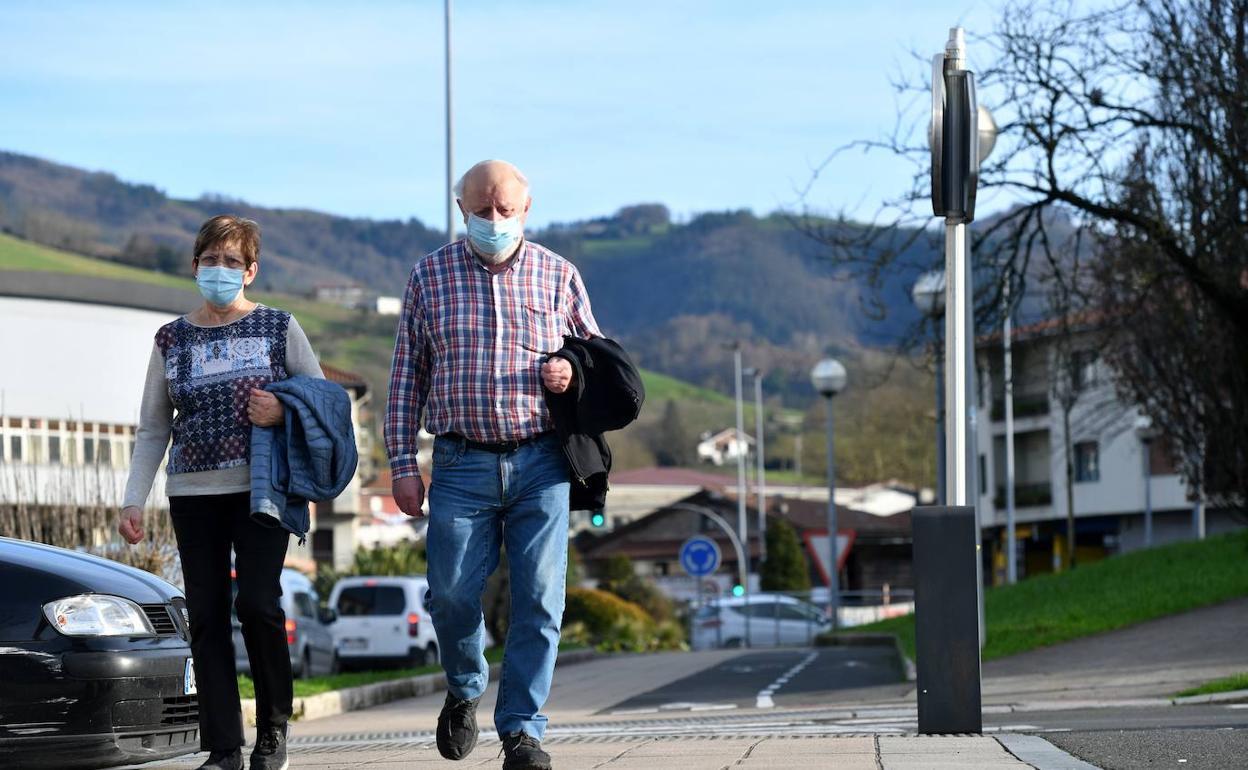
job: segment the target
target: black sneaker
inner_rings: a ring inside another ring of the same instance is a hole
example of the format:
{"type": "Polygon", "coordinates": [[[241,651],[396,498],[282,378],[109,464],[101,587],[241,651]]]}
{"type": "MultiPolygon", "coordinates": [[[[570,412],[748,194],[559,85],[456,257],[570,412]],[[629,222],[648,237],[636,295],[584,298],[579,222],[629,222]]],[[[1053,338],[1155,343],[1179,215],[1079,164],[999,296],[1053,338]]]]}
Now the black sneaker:
{"type": "Polygon", "coordinates": [[[259,729],[255,746],[250,759],[250,770],[287,770],[289,766],[287,754],[287,727],[285,725],[278,727],[265,727],[259,729]]]}
{"type": "Polygon", "coordinates": [[[243,766],[241,749],[237,747],[231,751],[210,752],[208,759],[196,770],[242,770],[243,766]]]}
{"type": "Polygon", "coordinates": [[[503,764],[503,770],[551,770],[551,758],[541,747],[540,741],[526,733],[520,732],[506,736],[502,739],[503,749],[506,755],[503,764]]]}
{"type": "Polygon", "coordinates": [[[476,711],[480,698],[466,700],[457,698],[448,692],[437,722],[436,741],[440,754],[445,758],[451,760],[460,760],[468,756],[477,744],[479,733],[476,717],[476,711]]]}

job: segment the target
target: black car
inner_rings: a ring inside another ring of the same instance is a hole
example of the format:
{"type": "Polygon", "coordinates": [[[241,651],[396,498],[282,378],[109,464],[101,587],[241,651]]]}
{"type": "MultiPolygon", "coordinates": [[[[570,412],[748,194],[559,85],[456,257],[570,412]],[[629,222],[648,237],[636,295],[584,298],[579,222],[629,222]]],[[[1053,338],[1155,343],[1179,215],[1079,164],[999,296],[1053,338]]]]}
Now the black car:
{"type": "Polygon", "coordinates": [[[198,707],[185,601],[177,588],[152,574],[98,557],[24,541],[0,538],[0,768],[96,768],[158,760],[198,751],[198,707]]]}

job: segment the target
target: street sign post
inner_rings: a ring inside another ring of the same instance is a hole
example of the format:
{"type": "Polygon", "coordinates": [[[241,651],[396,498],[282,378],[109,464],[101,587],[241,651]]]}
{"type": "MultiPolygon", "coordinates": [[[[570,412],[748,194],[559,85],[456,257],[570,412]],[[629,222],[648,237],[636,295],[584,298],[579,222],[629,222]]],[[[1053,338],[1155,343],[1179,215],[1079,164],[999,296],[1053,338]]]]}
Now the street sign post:
{"type": "Polygon", "coordinates": [[[966,42],[961,27],[951,29],[946,49],[933,58],[932,111],[929,138],[932,156],[931,195],[934,215],[945,220],[945,418],[945,499],[942,506],[916,507],[912,513],[916,594],[916,650],[919,689],[918,722],[919,733],[976,733],[982,730],[980,650],[983,640],[981,561],[975,496],[978,490],[976,475],[973,336],[973,288],[967,228],[974,215],[979,166],[992,148],[996,131],[992,118],[977,105],[973,72],[966,68],[966,42]]]}
{"type": "Polygon", "coordinates": [[[695,578],[701,578],[716,572],[721,562],[721,553],[717,543],[713,539],[699,535],[687,539],[682,545],[679,552],[680,563],[685,572],[695,578]]]}

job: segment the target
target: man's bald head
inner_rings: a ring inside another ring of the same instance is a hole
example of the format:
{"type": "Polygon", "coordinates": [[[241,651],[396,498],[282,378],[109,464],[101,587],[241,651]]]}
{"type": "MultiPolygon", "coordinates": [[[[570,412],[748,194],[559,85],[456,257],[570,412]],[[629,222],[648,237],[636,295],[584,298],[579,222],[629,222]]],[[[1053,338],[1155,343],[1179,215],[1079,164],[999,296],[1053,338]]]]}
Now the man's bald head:
{"type": "MultiPolygon", "coordinates": [[[[510,197],[518,194],[521,198],[528,199],[529,182],[522,172],[514,165],[506,161],[493,159],[479,162],[472,166],[458,181],[453,188],[456,199],[465,202],[474,201],[484,195],[492,195],[500,192],[510,197]]],[[[475,208],[468,206],[463,206],[471,213],[475,208]]]]}
{"type": "Polygon", "coordinates": [[[455,195],[467,226],[469,242],[477,256],[488,265],[502,265],[518,250],[531,201],[527,179],[513,164],[499,160],[487,160],[476,164],[468,170],[455,186],[455,195]]]}

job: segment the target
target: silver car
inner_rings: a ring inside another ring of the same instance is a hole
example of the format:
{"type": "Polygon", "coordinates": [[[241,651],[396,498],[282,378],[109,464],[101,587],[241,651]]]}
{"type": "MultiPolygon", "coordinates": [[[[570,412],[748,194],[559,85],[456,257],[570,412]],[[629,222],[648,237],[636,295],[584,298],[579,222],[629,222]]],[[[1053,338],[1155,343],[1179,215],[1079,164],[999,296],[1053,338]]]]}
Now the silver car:
{"type": "Polygon", "coordinates": [[[799,646],[811,644],[816,636],[831,628],[826,614],[813,604],[784,594],[760,593],[745,597],[725,597],[713,599],[695,611],[691,643],[692,649],[709,649],[719,647],[740,647],[746,644],[748,627],[748,642],[750,647],[799,646]]]}
{"type": "MultiPolygon", "coordinates": [[[[330,626],[336,621],[334,610],[320,609],[318,595],[311,581],[301,573],[289,568],[283,568],[280,578],[282,593],[280,602],[285,616],[285,627],[292,670],[296,679],[339,672],[339,664],[330,626]]],[[[250,664],[242,635],[240,623],[232,608],[233,640],[236,668],[241,673],[250,673],[250,664]]],[[[232,570],[232,596],[237,596],[237,583],[232,570]]]]}

